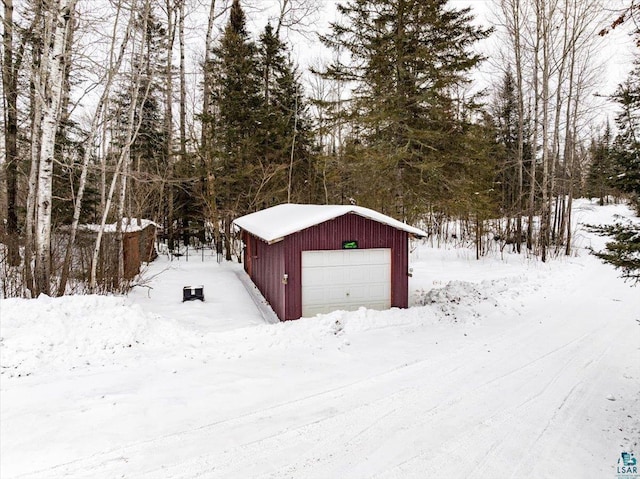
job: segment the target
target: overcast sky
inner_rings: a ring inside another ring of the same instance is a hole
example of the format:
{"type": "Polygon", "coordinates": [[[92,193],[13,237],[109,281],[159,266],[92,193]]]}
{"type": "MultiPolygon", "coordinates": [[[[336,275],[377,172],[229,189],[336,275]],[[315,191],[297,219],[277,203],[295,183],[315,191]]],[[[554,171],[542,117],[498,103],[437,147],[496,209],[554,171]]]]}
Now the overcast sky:
{"type": "MultiPolygon", "coordinates": [[[[633,56],[637,51],[629,34],[629,28],[620,28],[603,38],[600,58],[594,58],[594,62],[603,63],[602,83],[598,90],[601,95],[610,95],[619,83],[624,80],[632,66],[633,56]]],[[[475,77],[476,89],[487,88],[501,68],[498,51],[500,40],[497,31],[487,40],[478,45],[479,50],[489,59],[481,65],[475,77]]],[[[306,39],[293,33],[290,38],[294,54],[301,67],[306,67],[317,58],[328,58],[330,54],[315,40],[316,35],[312,34],[306,39]]],[[[471,7],[478,24],[485,26],[496,26],[496,16],[497,0],[450,0],[449,4],[456,8],[471,7]]],[[[337,18],[336,0],[323,0],[323,9],[313,26],[314,31],[327,31],[330,22],[337,18]]],[[[607,117],[612,119],[615,106],[602,100],[594,99],[601,109],[600,115],[603,119],[607,117]]],[[[607,0],[606,4],[611,11],[603,10],[603,16],[608,15],[612,19],[617,8],[622,8],[626,0],[607,0]]],[[[259,30],[263,27],[269,17],[269,13],[261,13],[250,19],[254,29],[259,30]]],[[[608,25],[605,20],[603,26],[608,25]]]]}
{"type": "MultiPolygon", "coordinates": [[[[208,9],[208,0],[195,0],[190,4],[197,7],[187,17],[188,30],[187,34],[189,71],[188,80],[192,82],[189,88],[190,95],[188,108],[197,113],[200,103],[197,97],[201,86],[201,68],[208,9]]],[[[330,58],[331,53],[324,48],[317,39],[317,32],[328,32],[329,23],[337,18],[336,0],[322,0],[323,8],[309,28],[306,36],[292,33],[288,39],[292,47],[292,56],[304,72],[310,64],[322,59],[326,60],[330,58]]],[[[599,92],[604,95],[612,94],[617,84],[624,80],[632,64],[632,52],[637,52],[627,32],[620,28],[603,40],[602,61],[607,64],[602,76],[603,80],[599,92]]],[[[488,57],[475,75],[475,89],[487,88],[499,73],[502,66],[498,60],[499,36],[495,33],[491,38],[478,45],[480,51],[488,57]]],[[[275,17],[277,13],[277,0],[247,0],[248,3],[259,6],[261,10],[246,8],[249,26],[256,38],[268,20],[275,17]]],[[[492,11],[497,0],[450,0],[450,5],[457,8],[471,6],[477,18],[478,23],[485,26],[492,26],[496,18],[492,11]]],[[[611,118],[616,106],[601,99],[600,116],[611,118]]],[[[104,0],[83,0],[78,5],[86,12],[96,12],[96,6],[104,0]]],[[[620,5],[624,0],[607,0],[610,6],[620,5]]],[[[90,93],[84,100],[84,104],[93,104],[90,93]]],[[[90,36],[87,51],[92,52],[93,48],[90,36]]],[[[220,29],[224,22],[219,21],[218,25],[220,29]]],[[[89,53],[95,56],[100,53],[89,53]]]]}

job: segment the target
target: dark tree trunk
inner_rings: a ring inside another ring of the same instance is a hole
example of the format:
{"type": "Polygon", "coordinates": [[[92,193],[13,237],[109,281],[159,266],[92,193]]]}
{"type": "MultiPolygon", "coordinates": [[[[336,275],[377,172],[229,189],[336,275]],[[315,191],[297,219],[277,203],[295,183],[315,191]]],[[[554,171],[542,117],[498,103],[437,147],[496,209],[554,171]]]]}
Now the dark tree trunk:
{"type": "Polygon", "coordinates": [[[7,240],[8,264],[12,266],[18,266],[21,260],[18,243],[17,193],[18,164],[17,139],[18,128],[17,107],[17,75],[18,61],[14,61],[13,38],[13,0],[4,0],[4,23],[3,44],[4,52],[2,78],[5,97],[5,142],[7,209],[7,222],[6,226],[7,240]]]}

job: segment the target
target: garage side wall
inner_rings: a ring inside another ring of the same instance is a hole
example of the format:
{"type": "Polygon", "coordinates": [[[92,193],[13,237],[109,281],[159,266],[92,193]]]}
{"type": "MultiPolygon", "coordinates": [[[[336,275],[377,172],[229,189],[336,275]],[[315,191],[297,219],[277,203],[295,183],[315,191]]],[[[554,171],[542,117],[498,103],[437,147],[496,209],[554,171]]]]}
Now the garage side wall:
{"type": "Polygon", "coordinates": [[[302,315],[301,252],[313,250],[341,250],[344,241],[357,241],[358,249],[379,248],[391,248],[392,259],[391,286],[391,306],[403,308],[408,307],[408,233],[354,214],[347,214],[288,236],[280,243],[284,243],[284,273],[288,274],[288,282],[286,286],[285,311],[284,319],[299,319],[302,315]]]}
{"type": "Polygon", "coordinates": [[[255,284],[269,303],[276,314],[282,320],[285,316],[285,286],[282,281],[284,273],[284,242],[280,242],[270,245],[254,236],[244,232],[245,254],[245,269],[255,284]]]}

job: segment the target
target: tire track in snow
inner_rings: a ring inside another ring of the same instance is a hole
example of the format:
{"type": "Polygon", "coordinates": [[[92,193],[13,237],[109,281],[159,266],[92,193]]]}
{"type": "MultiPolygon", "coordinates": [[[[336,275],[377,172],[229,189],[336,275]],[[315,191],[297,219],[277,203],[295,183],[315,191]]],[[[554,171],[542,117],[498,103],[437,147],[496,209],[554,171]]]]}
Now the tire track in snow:
{"type": "MultiPolygon", "coordinates": [[[[278,443],[315,435],[326,437],[326,430],[340,430],[341,440],[337,441],[332,437],[317,443],[314,449],[322,451],[321,471],[316,477],[327,477],[326,473],[339,473],[341,469],[326,471],[331,462],[345,456],[345,450],[350,451],[352,456],[358,456],[358,446],[380,436],[380,431],[390,427],[397,428],[400,420],[401,426],[410,430],[423,429],[435,418],[442,416],[465,400],[477,396],[495,384],[536,365],[569,348],[572,352],[580,342],[600,331],[593,331],[565,343],[523,364],[478,385],[472,390],[456,395],[455,386],[445,396],[454,398],[443,405],[437,404],[426,411],[421,407],[425,394],[423,385],[407,387],[356,407],[332,414],[311,423],[287,428],[268,438],[263,439],[248,445],[240,445],[240,449],[247,449],[242,459],[237,457],[237,450],[230,455],[232,463],[241,464],[254,460],[260,449],[270,451],[277,447],[278,443]],[[398,413],[398,402],[417,406],[407,414],[406,408],[398,413]],[[401,424],[407,418],[411,418],[411,424],[401,424]],[[362,424],[368,424],[363,429],[362,424]]],[[[295,465],[292,471],[290,465],[276,472],[267,474],[263,477],[282,477],[299,471],[295,465]]],[[[449,378],[459,370],[464,378],[465,372],[460,367],[443,371],[440,377],[449,379],[448,385],[456,384],[449,378]]],[[[313,468],[318,462],[314,457],[318,455],[306,453],[301,459],[313,468]]],[[[394,374],[376,378],[388,383],[396,379],[394,374]]],[[[229,464],[229,468],[220,477],[234,472],[233,465],[229,464]]],[[[414,377],[420,377],[423,368],[417,371],[411,371],[414,377]]],[[[305,477],[312,477],[308,466],[304,471],[305,477]]],[[[190,474],[186,474],[182,477],[195,477],[190,474]]],[[[431,391],[426,391],[427,397],[431,395],[431,391]]],[[[496,416],[503,415],[501,410],[496,416]]],[[[512,340],[505,338],[508,343],[512,340]]]]}
{"type": "MultiPolygon", "coordinates": [[[[435,418],[441,417],[463,402],[467,405],[484,390],[495,387],[506,379],[553,357],[558,353],[569,354],[566,350],[600,332],[601,328],[576,338],[485,381],[469,391],[456,392],[451,376],[465,378],[466,372],[459,367],[437,369],[442,365],[463,355],[477,354],[484,347],[476,343],[469,344],[452,355],[441,356],[437,362],[429,358],[398,366],[379,374],[307,396],[167,435],[105,451],[42,471],[20,477],[51,477],[51,473],[74,474],[80,471],[90,475],[100,474],[102,468],[108,471],[127,470],[123,465],[139,454],[160,454],[175,445],[191,441],[206,440],[219,433],[252,424],[265,422],[292,409],[310,409],[317,419],[274,427],[261,437],[251,441],[238,443],[218,453],[195,450],[193,456],[176,458],[170,466],[145,472],[151,477],[199,477],[222,473],[223,466],[240,468],[253,459],[252,454],[258,452],[266,456],[282,447],[282,443],[297,437],[316,442],[316,450],[337,450],[345,445],[356,448],[372,437],[376,440],[378,431],[387,427],[422,428],[435,418]],[[388,390],[412,378],[414,384],[424,372],[437,373],[436,378],[447,384],[440,392],[453,400],[427,408],[414,406],[413,416],[424,415],[425,419],[413,424],[403,424],[407,417],[406,409],[398,409],[398,403],[415,404],[432,395],[422,384],[400,388],[389,394],[388,390]],[[332,437],[326,439],[327,429],[332,432],[341,428],[349,425],[348,435],[339,443],[332,437]],[[327,407],[325,403],[343,402],[346,398],[354,404],[346,404],[343,410],[327,407]],[[358,398],[374,396],[373,400],[363,403],[358,398]],[[326,427],[329,423],[336,428],[326,427]]],[[[492,339],[492,349],[499,349],[519,337],[511,332],[492,339]]],[[[293,468],[312,469],[317,454],[307,451],[293,468]]],[[[274,462],[270,475],[284,474],[293,466],[274,462]]],[[[331,459],[320,465],[323,469],[340,460],[340,454],[334,454],[331,459]]],[[[531,334],[531,325],[525,324],[520,332],[521,339],[531,334]]],[[[485,365],[491,367],[502,360],[499,356],[485,365]]],[[[500,412],[488,418],[496,422],[500,412]]],[[[501,448],[499,443],[488,452],[501,448]]],[[[499,424],[513,419],[508,417],[499,424]]]]}
{"type": "MultiPolygon", "coordinates": [[[[395,367],[381,373],[361,379],[333,388],[288,401],[283,402],[264,408],[177,432],[111,449],[98,452],[91,455],[48,468],[19,475],[14,477],[20,478],[43,477],[48,478],[63,471],[65,475],[72,474],[74,469],[88,472],[106,465],[129,462],[127,457],[133,456],[136,450],[141,450],[145,448],[152,448],[161,444],[168,445],[182,442],[186,436],[196,435],[220,427],[231,427],[239,423],[252,423],[276,413],[279,410],[313,401],[330,399],[335,400],[344,395],[343,393],[355,389],[371,387],[376,388],[379,382],[390,376],[400,374],[417,374],[433,367],[432,358],[418,360],[395,367]],[[416,367],[418,372],[412,372],[416,367]]],[[[246,443],[248,445],[277,436],[286,430],[246,443]]],[[[297,428],[313,425],[319,421],[313,420],[299,426],[297,428]]],[[[436,364],[448,362],[451,357],[441,357],[436,364]]],[[[464,354],[465,348],[458,352],[456,356],[464,354]]],[[[391,395],[399,394],[396,392],[391,395]]]]}
{"type": "MultiPolygon", "coordinates": [[[[369,407],[363,417],[352,421],[353,425],[342,423],[338,426],[351,432],[350,437],[345,440],[338,443],[335,447],[339,449],[343,449],[350,446],[350,443],[361,437],[368,431],[372,429],[381,422],[387,419],[392,418],[398,409],[398,395],[407,395],[420,387],[405,388],[398,393],[382,399],[393,399],[389,404],[390,410],[385,410],[380,408],[380,401],[369,403],[358,408],[359,409],[369,407]],[[364,428],[360,427],[363,423],[368,424],[364,428]],[[369,420],[371,415],[374,417],[373,421],[369,420]],[[369,411],[372,407],[375,411],[369,411]],[[377,411],[373,406],[377,406],[377,411]]],[[[354,410],[349,410],[342,413],[332,415],[315,422],[311,425],[303,425],[295,429],[288,429],[284,434],[290,434],[298,430],[302,436],[308,436],[316,426],[323,425],[323,429],[332,429],[327,427],[327,422],[335,421],[338,417],[354,415],[354,410]]],[[[507,374],[503,374],[499,378],[495,378],[480,385],[477,390],[490,385],[500,378],[504,378],[521,370],[530,366],[536,362],[548,357],[550,353],[548,353],[519,367],[514,369],[507,374]]],[[[327,441],[317,443],[314,449],[326,452],[322,456],[335,457],[339,455],[337,451],[332,451],[330,442],[335,442],[332,438],[327,441]]],[[[294,472],[295,466],[286,466],[275,473],[266,474],[264,477],[277,477],[290,474],[294,472]]],[[[316,454],[307,452],[299,462],[307,463],[312,465],[317,462],[313,459],[316,454]]],[[[428,416],[433,417],[442,406],[438,405],[426,412],[428,416]]],[[[465,398],[459,395],[455,400],[450,401],[447,405],[449,408],[465,398]]],[[[577,341],[571,341],[556,349],[558,351],[575,343],[577,341]]],[[[256,451],[253,450],[247,453],[247,457],[255,457],[256,451]]],[[[417,413],[424,413],[424,410],[420,410],[408,415],[414,417],[417,413]]],[[[326,474],[326,463],[323,471],[320,477],[326,474]]],[[[417,402],[415,398],[411,398],[408,402],[417,402]]],[[[403,411],[403,417],[406,416],[406,411],[403,411]]],[[[307,475],[309,471],[305,471],[305,478],[307,475]]],[[[191,476],[185,475],[184,477],[193,477],[191,476]]],[[[424,419],[421,424],[427,421],[424,419]]],[[[378,434],[373,434],[375,438],[378,434]]]]}
{"type": "MultiPolygon", "coordinates": [[[[416,411],[415,414],[408,414],[408,416],[416,416],[418,412],[429,417],[434,417],[432,416],[437,415],[439,410],[444,409],[439,405],[427,411],[422,410],[420,411],[416,411]]],[[[458,396],[457,398],[453,400],[448,402],[446,406],[450,408],[452,406],[464,399],[462,396],[458,396]]],[[[486,382],[477,388],[475,389],[478,390],[489,385],[493,382],[499,378],[495,378],[492,380],[486,382]]],[[[534,361],[521,366],[522,367],[517,368],[510,373],[512,373],[527,367],[531,365],[534,361]]],[[[348,443],[340,443],[342,447],[348,446],[348,443]]],[[[415,398],[410,401],[405,401],[411,403],[416,403],[415,398]]],[[[356,437],[361,436],[361,431],[354,436],[356,437]]],[[[538,359],[540,360],[549,355],[548,354],[538,359]]],[[[506,378],[507,374],[505,374],[500,377],[506,378]]],[[[420,423],[429,422],[426,420],[424,420],[420,423]]],[[[566,347],[570,342],[564,345],[566,347]]],[[[404,411],[405,416],[407,411],[404,411]]],[[[369,430],[369,427],[365,428],[369,430]]],[[[388,414],[384,416],[389,416],[388,414]]],[[[556,348],[559,350],[560,348],[556,348]]]]}
{"type": "MultiPolygon", "coordinates": [[[[518,461],[515,465],[510,477],[522,477],[523,474],[518,472],[523,464],[535,459],[535,455],[531,452],[533,448],[547,432],[552,424],[556,422],[560,412],[564,411],[569,399],[578,398],[578,404],[582,405],[587,402],[586,395],[578,395],[588,382],[584,377],[578,380],[564,396],[559,406],[555,409],[551,418],[549,418],[544,428],[530,444],[513,457],[519,457],[518,461]]],[[[506,438],[501,438],[494,442],[495,445],[486,457],[473,470],[470,475],[474,477],[488,477],[484,473],[490,464],[490,459],[495,457],[497,450],[507,443],[506,438]]],[[[552,380],[545,387],[541,392],[518,406],[518,409],[527,405],[547,391],[551,385],[557,383],[563,374],[568,368],[568,363],[566,367],[561,369],[552,380]]],[[[598,358],[590,361],[583,367],[583,371],[593,370],[597,371],[596,367],[611,348],[610,347],[602,351],[598,358]]],[[[574,408],[574,416],[582,409],[574,408]]]]}
{"type": "MultiPolygon", "coordinates": [[[[522,444],[514,447],[510,443],[515,436],[529,444],[538,439],[528,439],[531,435],[531,431],[523,430],[518,421],[527,410],[540,406],[535,401],[540,397],[566,373],[571,370],[585,358],[573,357],[574,352],[580,350],[585,339],[599,336],[603,328],[599,328],[582,337],[581,343],[569,342],[577,347],[564,351],[568,359],[549,381],[545,381],[538,392],[506,411],[500,411],[481,422],[459,437],[454,436],[451,441],[447,441],[438,449],[440,458],[447,456],[439,465],[431,458],[426,457],[434,451],[424,451],[412,456],[405,461],[375,476],[381,478],[390,477],[415,477],[409,475],[410,471],[422,471],[417,477],[451,477],[451,464],[455,462],[451,456],[454,451],[463,451],[465,456],[458,459],[457,477],[496,477],[496,473],[501,477],[508,473],[504,469],[496,471],[496,463],[503,464],[495,458],[501,449],[511,449],[513,453],[507,457],[517,457],[530,448],[522,444]],[[471,471],[464,470],[465,459],[468,462],[470,451],[476,451],[479,445],[490,444],[471,471]],[[486,474],[491,465],[494,470],[486,474]],[[530,432],[526,437],[521,435],[530,432]],[[492,438],[497,435],[497,439],[492,438]]],[[[570,391],[562,397],[561,403],[562,407],[585,379],[581,379],[571,387],[570,391]]],[[[594,369],[610,347],[599,355],[598,361],[589,361],[582,369],[594,369]]],[[[545,354],[541,358],[548,358],[550,354],[545,354]]],[[[612,337],[614,333],[604,336],[608,338],[612,337]]],[[[534,363],[530,361],[525,367],[534,363]]],[[[556,352],[564,348],[556,348],[556,352]]],[[[491,384],[494,380],[485,383],[491,384]]]]}

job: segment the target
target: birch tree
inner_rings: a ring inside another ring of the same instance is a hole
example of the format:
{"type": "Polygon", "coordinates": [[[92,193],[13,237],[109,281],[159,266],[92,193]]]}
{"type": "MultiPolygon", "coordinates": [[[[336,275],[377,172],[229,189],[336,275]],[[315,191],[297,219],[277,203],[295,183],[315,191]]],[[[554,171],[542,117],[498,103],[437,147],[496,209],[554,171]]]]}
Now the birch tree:
{"type": "Polygon", "coordinates": [[[531,143],[533,150],[533,160],[529,169],[527,244],[528,250],[536,250],[545,261],[570,239],[568,204],[572,194],[570,176],[576,149],[579,145],[579,120],[586,109],[587,91],[594,86],[588,81],[594,68],[593,60],[584,61],[595,54],[596,27],[601,8],[600,1],[586,2],[579,0],[501,0],[500,5],[510,51],[506,55],[514,64],[517,89],[519,126],[518,157],[523,153],[522,146],[531,143]],[[535,217],[539,215],[539,234],[534,238],[535,217]],[[533,122],[529,133],[524,127],[527,116],[533,122]]]}
{"type": "Polygon", "coordinates": [[[76,0],[61,0],[50,3],[44,13],[45,17],[45,47],[41,69],[38,95],[42,95],[42,117],[40,133],[40,148],[36,205],[36,226],[35,243],[36,247],[35,270],[35,287],[36,293],[50,294],[51,254],[51,221],[52,187],[56,132],[59,126],[61,113],[60,109],[62,97],[66,49],[68,45],[67,39],[68,31],[75,8],[76,0]]]}
{"type": "Polygon", "coordinates": [[[515,99],[517,115],[516,146],[517,184],[516,237],[516,244],[517,252],[521,253],[521,240],[523,236],[522,218],[523,214],[524,186],[524,155],[525,133],[525,100],[523,62],[523,29],[527,14],[523,0],[501,0],[500,5],[505,21],[505,25],[512,47],[515,72],[515,99]]]}

